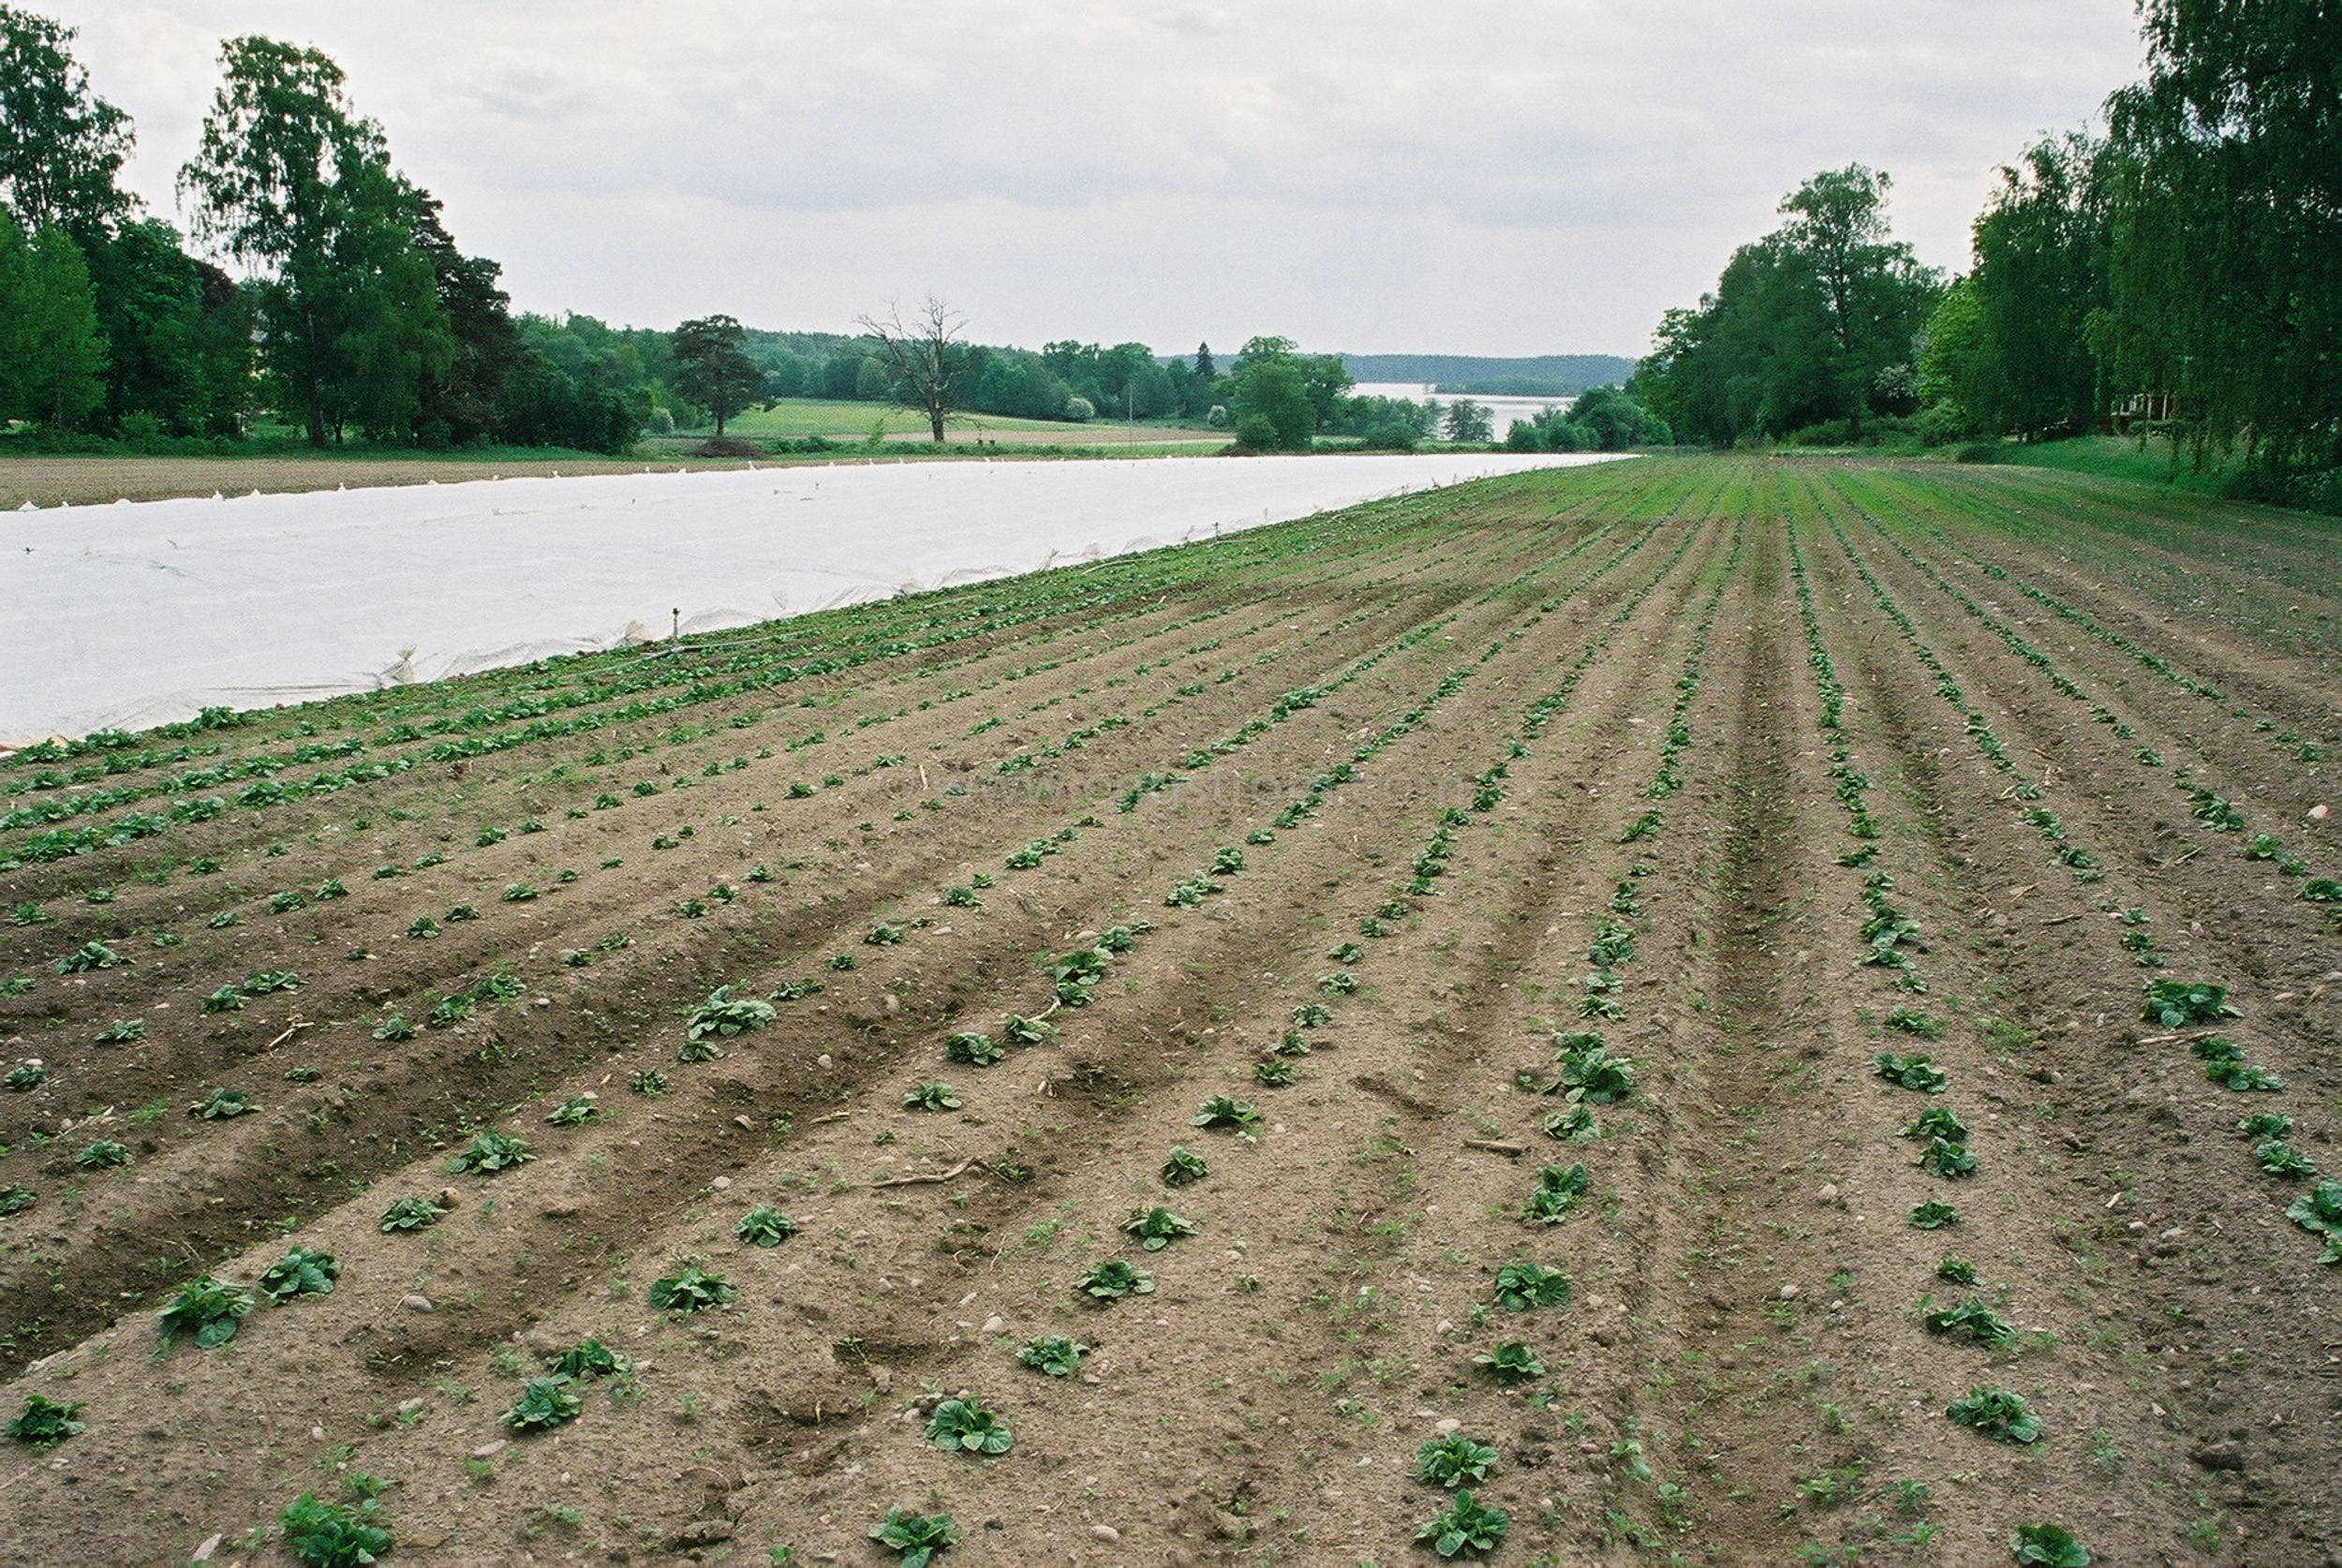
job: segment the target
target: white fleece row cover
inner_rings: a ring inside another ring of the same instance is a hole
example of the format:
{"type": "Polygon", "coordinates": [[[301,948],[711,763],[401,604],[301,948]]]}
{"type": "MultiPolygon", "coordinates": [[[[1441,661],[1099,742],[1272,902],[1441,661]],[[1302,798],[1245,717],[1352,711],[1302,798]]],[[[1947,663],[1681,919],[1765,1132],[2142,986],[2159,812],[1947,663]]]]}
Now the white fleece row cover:
{"type": "Polygon", "coordinates": [[[1030,462],[871,463],[568,478],[530,477],[415,486],[25,510],[0,514],[0,744],[174,722],[211,705],[252,708],[471,672],[668,635],[704,631],[1197,539],[1456,481],[1590,458],[1493,454],[1030,462]]]}

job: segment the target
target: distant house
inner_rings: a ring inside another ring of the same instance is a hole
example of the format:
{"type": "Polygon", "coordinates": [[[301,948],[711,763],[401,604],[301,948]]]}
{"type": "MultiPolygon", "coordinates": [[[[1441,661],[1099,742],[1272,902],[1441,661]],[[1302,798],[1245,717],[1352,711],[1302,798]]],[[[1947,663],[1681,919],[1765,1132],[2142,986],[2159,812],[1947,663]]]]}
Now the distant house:
{"type": "Polygon", "coordinates": [[[2132,393],[2115,405],[2111,412],[2112,424],[2117,433],[2126,433],[2137,425],[2157,426],[2170,423],[2179,417],[2179,400],[2176,393],[2169,392],[2146,392],[2132,393]]]}

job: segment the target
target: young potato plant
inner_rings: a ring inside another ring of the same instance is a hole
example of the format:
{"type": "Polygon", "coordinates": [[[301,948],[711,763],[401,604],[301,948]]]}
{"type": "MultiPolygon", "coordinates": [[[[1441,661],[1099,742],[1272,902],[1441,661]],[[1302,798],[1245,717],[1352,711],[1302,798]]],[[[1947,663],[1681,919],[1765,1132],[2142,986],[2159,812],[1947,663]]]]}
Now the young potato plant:
{"type": "Polygon", "coordinates": [[[2157,980],[2145,984],[2144,1021],[2158,1023],[2167,1029],[2177,1029],[2241,1015],[2225,1002],[2225,987],[2212,983],[2157,980]]]}
{"type": "Polygon", "coordinates": [[[0,1084],[12,1090],[22,1092],[37,1087],[47,1080],[49,1075],[41,1058],[28,1058],[10,1069],[5,1077],[0,1077],[0,1084]]]}
{"type": "Polygon", "coordinates": [[[544,1119],[550,1125],[566,1127],[583,1125],[595,1120],[600,1114],[592,1092],[588,1091],[564,1101],[548,1113],[544,1119]]]}
{"type": "Polygon", "coordinates": [[[1906,1005],[1898,1005],[1888,1013],[1884,1023],[1890,1029],[1932,1041],[1940,1039],[1947,1029],[1945,1022],[1922,1010],[1906,1005]]]}
{"type": "Polygon", "coordinates": [[[735,985],[725,985],[711,992],[706,1000],[693,1012],[687,1024],[686,1039],[694,1042],[711,1039],[728,1039],[766,1027],[778,1016],[773,1005],[758,998],[734,997],[735,985]]]}
{"type": "Polygon", "coordinates": [[[688,1314],[726,1305],[736,1299],[737,1290],[722,1276],[704,1271],[694,1265],[688,1265],[674,1275],[654,1280],[647,1294],[648,1304],[654,1309],[688,1314]]]}
{"type": "Polygon", "coordinates": [[[82,1433],[87,1426],[77,1417],[86,1405],[82,1402],[63,1403],[52,1401],[38,1394],[27,1395],[22,1412],[4,1428],[7,1435],[29,1445],[39,1447],[52,1446],[69,1437],[82,1433]]]}
{"type": "Polygon", "coordinates": [[[145,1026],[142,1017],[117,1021],[95,1035],[95,1043],[105,1044],[138,1042],[145,1037],[145,1026]]]}
{"type": "Polygon", "coordinates": [[[488,1175],[512,1168],[534,1160],[523,1140],[492,1129],[484,1129],[475,1134],[467,1146],[448,1161],[444,1166],[450,1173],[488,1175]]]}
{"type": "Polygon", "coordinates": [[[2028,1447],[2041,1436],[2042,1424],[2018,1394],[2003,1389],[1979,1385],[1946,1409],[1950,1419],[1997,1441],[2028,1447]]]}
{"type": "Polygon", "coordinates": [[[338,1262],[332,1254],[294,1245],[282,1260],[264,1270],[258,1279],[259,1290],[274,1305],[282,1305],[301,1295],[332,1294],[340,1270],[338,1262]]]}
{"type": "Polygon", "coordinates": [[[1903,1056],[1890,1052],[1880,1052],[1875,1059],[1875,1070],[1879,1076],[1902,1087],[1926,1093],[1941,1093],[1949,1085],[1948,1075],[1934,1065],[1930,1057],[1924,1054],[1903,1056]]]}
{"type": "Polygon", "coordinates": [[[200,1101],[190,1105],[187,1114],[208,1120],[229,1119],[254,1112],[259,1108],[249,1096],[242,1091],[225,1087],[215,1087],[200,1101]]]}
{"type": "Polygon", "coordinates": [[[1601,1134],[1591,1107],[1580,1102],[1572,1102],[1559,1111],[1547,1115],[1540,1123],[1547,1135],[1558,1141],[1574,1142],[1596,1142],[1601,1134]]]}
{"type": "Polygon", "coordinates": [[[940,1401],[928,1421],[925,1432],[929,1442],[947,1452],[996,1456],[1008,1452],[1015,1442],[1011,1428],[997,1413],[971,1399],[952,1398],[940,1401]]]}
{"type": "Polygon", "coordinates": [[[2255,1158],[2264,1173],[2290,1179],[2303,1178],[2316,1175],[2318,1167],[2310,1159],[2282,1140],[2269,1139],[2256,1146],[2253,1151],[2255,1158]]]}
{"type": "Polygon", "coordinates": [[[1248,1102],[1237,1101],[1225,1096],[1211,1096],[1200,1103],[1196,1114],[1190,1118],[1191,1125],[1208,1130],[1222,1129],[1248,1130],[1258,1123],[1261,1118],[1257,1109],[1248,1102]]]}
{"type": "Polygon", "coordinates": [[[1042,1018],[1010,1015],[1005,1019],[1001,1032],[1009,1042],[1021,1046],[1036,1046],[1055,1043],[1060,1037],[1058,1028],[1042,1018]]]}
{"type": "Polygon", "coordinates": [[[2010,1543],[2015,1562],[2022,1568],[2089,1568],[2092,1559],[2089,1553],[2069,1531],[2055,1524],[2018,1524],[2010,1543]]]}
{"type": "Polygon", "coordinates": [[[1978,1168],[1978,1158],[1964,1145],[1943,1137],[1933,1137],[1924,1144],[1917,1163],[1923,1169],[1944,1179],[1960,1179],[1973,1176],[1978,1168]]]}
{"type": "Polygon", "coordinates": [[[393,1549],[393,1538],[390,1531],[379,1524],[379,1505],[371,1498],[363,1499],[354,1510],[320,1501],[312,1493],[304,1492],[277,1516],[289,1548],[304,1568],[363,1568],[393,1549]]]}
{"type": "Polygon", "coordinates": [[[1415,1476],[1420,1482],[1453,1490],[1467,1482],[1483,1482],[1499,1458],[1498,1450],[1458,1433],[1451,1433],[1419,1445],[1415,1457],[1415,1476]]]}
{"type": "Polygon", "coordinates": [[[1299,1071],[1285,1060],[1272,1057],[1254,1063],[1252,1073],[1256,1081],[1265,1087],[1292,1087],[1299,1081],[1299,1071]]]}
{"type": "Polygon", "coordinates": [[[117,1141],[99,1138],[86,1145],[73,1155],[73,1164],[82,1169],[107,1169],[123,1167],[131,1163],[132,1158],[127,1146],[117,1141]]]}
{"type": "Polygon", "coordinates": [[[1590,1176],[1581,1162],[1566,1165],[1547,1165],[1539,1171],[1539,1184],[1528,1199],[1521,1217],[1525,1223],[1551,1225],[1562,1222],[1577,1206],[1590,1187],[1590,1176]]]}
{"type": "Polygon", "coordinates": [[[901,1554],[898,1568],[926,1568],[936,1555],[959,1541],[958,1531],[948,1515],[922,1516],[899,1509],[890,1509],[885,1517],[870,1529],[867,1536],[884,1547],[901,1554]]]}
{"type": "Polygon", "coordinates": [[[1921,1300],[1922,1323],[1929,1332],[1940,1335],[1965,1333],[1985,1346],[1999,1346],[2012,1341],[2017,1336],[2013,1326],[1976,1297],[1969,1295],[1951,1308],[1926,1312],[1927,1302],[1921,1300]]]}
{"type": "Polygon", "coordinates": [[[1492,1552],[1506,1533],[1510,1519],[1505,1511],[1478,1504],[1470,1490],[1458,1490],[1448,1507],[1417,1526],[1414,1536],[1417,1542],[1430,1544],[1440,1558],[1450,1559],[1466,1550],[1482,1553],[1492,1552]]]}
{"type": "Polygon", "coordinates": [[[959,1032],[950,1036],[946,1043],[945,1055],[948,1061],[981,1066],[993,1065],[1005,1058],[1006,1049],[986,1035],[975,1032],[959,1032]]]}
{"type": "Polygon", "coordinates": [[[1508,1311],[1522,1312],[1534,1308],[1564,1306],[1570,1298],[1571,1284],[1563,1270],[1528,1260],[1518,1260],[1499,1267],[1492,1289],[1493,1303],[1508,1311]]]}
{"type": "Polygon", "coordinates": [[[800,1227],[794,1219],[769,1206],[760,1206],[748,1212],[733,1228],[733,1234],[738,1238],[763,1248],[776,1247],[797,1233],[800,1227]]]}
{"type": "Polygon", "coordinates": [[[1153,1294],[1156,1284],[1149,1275],[1120,1259],[1109,1259],[1100,1263],[1076,1279],[1075,1286],[1095,1299],[1111,1301],[1128,1296],[1153,1294]]]}
{"type": "Polygon", "coordinates": [[[1172,1240],[1197,1234],[1198,1227],[1195,1223],[1161,1206],[1134,1208],[1120,1227],[1123,1232],[1138,1238],[1144,1250],[1161,1250],[1172,1240]]]}
{"type": "Polygon", "coordinates": [[[571,1422],[581,1413],[583,1402],[570,1377],[550,1375],[527,1380],[517,1401],[501,1416],[501,1423],[520,1433],[545,1430],[571,1422]]]}
{"type": "Polygon", "coordinates": [[[1504,1341],[1475,1356],[1472,1360],[1502,1386],[1515,1386],[1533,1382],[1546,1375],[1546,1368],[1532,1349],[1521,1341],[1504,1341]]]}
{"type": "Polygon", "coordinates": [[[2232,1041],[2217,1036],[2207,1036],[2194,1042],[2190,1047],[2191,1054],[2204,1062],[2207,1080],[2236,1092],[2278,1092],[2286,1086],[2281,1077],[2246,1059],[2243,1048],[2232,1041]]]}
{"type": "Polygon", "coordinates": [[[1972,1262],[1946,1255],[1934,1267],[1934,1276],[1948,1282],[1968,1286],[1977,1285],[1979,1275],[1972,1262]]]}
{"type": "Polygon", "coordinates": [[[0,1217],[20,1213],[33,1206],[37,1200],[37,1194],[32,1190],[16,1183],[0,1187],[0,1217]]]}
{"type": "Polygon", "coordinates": [[[1940,1141],[1964,1145],[1969,1135],[1969,1130],[1953,1112],[1942,1106],[1931,1105],[1902,1129],[1900,1136],[1921,1141],[1940,1141]]]}
{"type": "Polygon", "coordinates": [[[213,1349],[234,1338],[241,1319],[250,1310],[254,1301],[249,1292],[207,1275],[181,1288],[158,1315],[159,1336],[166,1347],[177,1337],[191,1338],[200,1349],[213,1349]]]}
{"type": "Polygon", "coordinates": [[[632,1364],[629,1358],[610,1350],[596,1338],[589,1337],[548,1358],[546,1364],[549,1375],[578,1381],[605,1376],[623,1376],[631,1371],[632,1364]]]}
{"type": "Polygon", "coordinates": [[[1599,1035],[1581,1032],[1563,1036],[1558,1060],[1561,1071],[1558,1086],[1572,1102],[1598,1104],[1617,1103],[1628,1098],[1633,1092],[1636,1064],[1629,1058],[1612,1055],[1599,1035]]]}
{"type": "Polygon", "coordinates": [[[1961,1220],[1958,1211],[1953,1206],[1930,1199],[1917,1206],[1909,1212],[1908,1221],[1912,1227],[1926,1230],[1936,1230],[1959,1225],[1961,1220]]]}
{"type": "Polygon", "coordinates": [[[1208,1165],[1205,1159],[1181,1146],[1174,1146],[1158,1175],[1164,1186],[1178,1187],[1203,1179],[1208,1173],[1208,1165]]]}
{"type": "Polygon", "coordinates": [[[2342,1182],[2326,1180],[2320,1182],[2308,1192],[2297,1198],[2286,1210],[2286,1218],[2302,1227],[2324,1237],[2327,1243],[2326,1252],[2318,1261],[2322,1264],[2342,1263],[2342,1182]]]}
{"type": "Polygon", "coordinates": [[[935,1080],[915,1085],[902,1096],[901,1104],[906,1109],[929,1112],[958,1109],[962,1105],[952,1085],[941,1080],[935,1080]]]}
{"type": "Polygon", "coordinates": [[[1016,1354],[1017,1360],[1026,1367],[1050,1377],[1065,1378],[1074,1376],[1090,1347],[1069,1338],[1051,1336],[1033,1339],[1019,1348],[1016,1354]]]}
{"type": "Polygon", "coordinates": [[[385,1016],[372,1032],[372,1037],[378,1041],[396,1043],[416,1039],[419,1031],[400,1014],[393,1013],[385,1016]]]}
{"type": "Polygon", "coordinates": [[[446,1209],[432,1200],[407,1195],[396,1200],[385,1210],[378,1223],[378,1229],[385,1234],[402,1234],[428,1228],[436,1224],[446,1214],[446,1209]]]}
{"type": "Polygon", "coordinates": [[[57,960],[54,967],[58,974],[84,973],[114,968],[128,962],[101,941],[91,940],[57,960]]]}

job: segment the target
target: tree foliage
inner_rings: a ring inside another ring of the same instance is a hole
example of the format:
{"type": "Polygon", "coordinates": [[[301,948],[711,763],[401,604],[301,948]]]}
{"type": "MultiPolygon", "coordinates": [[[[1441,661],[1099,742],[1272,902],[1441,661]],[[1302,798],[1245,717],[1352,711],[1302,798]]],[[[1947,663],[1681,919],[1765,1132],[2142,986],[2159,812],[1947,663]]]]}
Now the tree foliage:
{"type": "Polygon", "coordinates": [[[720,314],[681,323],[673,334],[676,391],[708,409],[715,419],[717,437],[721,438],[726,420],[747,408],[763,391],[763,377],[742,348],[746,333],[732,316],[720,314]]]}
{"type": "Polygon", "coordinates": [[[1782,201],[1783,227],[1735,252],[1713,291],[1693,308],[1668,311],[1633,384],[1649,409],[1675,433],[1721,446],[1842,421],[1845,439],[1860,440],[1865,419],[1879,411],[1907,412],[1914,400],[1913,343],[1944,285],[1890,233],[1886,211],[1889,176],[1859,165],[1816,174],[1782,201]]]}
{"type": "Polygon", "coordinates": [[[352,422],[380,436],[412,436],[424,377],[444,374],[455,354],[431,266],[413,238],[423,199],[393,170],[380,128],[353,112],[339,67],[318,52],[250,35],[222,44],[223,81],[204,120],[199,152],[180,171],[181,188],[195,209],[196,235],[261,272],[262,360],[286,407],[298,411],[313,446],[352,422]]]}
{"type": "Polygon", "coordinates": [[[129,116],[93,93],[85,71],[68,52],[76,31],[7,4],[0,4],[0,201],[28,234],[52,225],[63,227],[85,246],[98,243],[131,211],[132,201],[113,183],[135,140],[129,116]]]}
{"type": "Polygon", "coordinates": [[[2115,381],[2128,390],[2176,392],[2199,451],[2242,447],[2255,466],[2269,469],[2342,465],[2342,126],[2335,84],[2342,79],[2342,35],[2329,0],[2141,0],[2149,75],[2110,99],[2111,143],[2107,171],[2112,227],[2107,345],[2115,381]]]}
{"type": "Polygon", "coordinates": [[[1229,405],[1238,446],[1255,451],[1297,451],[1310,449],[1319,418],[1311,395],[1310,381],[1291,339],[1276,336],[1256,336],[1246,343],[1231,366],[1229,405]]]}

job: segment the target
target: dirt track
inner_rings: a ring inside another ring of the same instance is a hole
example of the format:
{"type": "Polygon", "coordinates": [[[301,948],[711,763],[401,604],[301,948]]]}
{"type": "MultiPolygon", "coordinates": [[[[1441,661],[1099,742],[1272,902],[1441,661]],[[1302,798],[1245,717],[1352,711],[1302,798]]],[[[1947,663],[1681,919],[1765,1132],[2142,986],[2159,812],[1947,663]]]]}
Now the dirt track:
{"type": "Polygon", "coordinates": [[[2018,1523],[2061,1522],[2104,1563],[2340,1563],[2341,1275],[2285,1206],[2342,1169],[2342,933],[2302,888],[2342,870],[2324,804],[2337,742],[2333,537],[2298,519],[2017,473],[1654,461],[1489,481],[1144,557],[805,618],[668,659],[584,658],[0,766],[0,810],[60,809],[0,836],[0,909],[33,904],[43,923],[0,926],[0,1031],[47,1076],[0,1102],[0,1179],[37,1195],[0,1227],[8,1391],[86,1402],[84,1435],[1,1457],[0,1558],[93,1561],[287,1561],[262,1531],[295,1493],[376,1476],[402,1561],[892,1561],[864,1537],[889,1507],[951,1514],[964,1536],[943,1563],[1396,1563],[1445,1497],[1410,1472],[1445,1421],[1499,1451],[1479,1498],[1511,1516],[1500,1562],[2005,1561],[2018,1523]],[[153,1356],[156,1309],[200,1270],[245,1285],[295,1242],[340,1259],[334,1292],[253,1309],[227,1346],[153,1356]],[[2140,1004],[2150,977],[2221,982],[2241,1016],[2219,1026],[2283,1090],[2234,1092],[2140,1004]],[[497,1423],[543,1358],[590,1333],[635,1360],[555,1433],[515,1436],[497,1423]],[[966,1390],[1015,1427],[997,1459],[943,1454],[922,1435],[936,1397],[966,1390]],[[691,1011],[727,984],[777,1012],[710,1061],[678,1061],[691,1011]],[[1943,1413],[1979,1384],[2021,1394],[2046,1427],[2031,1448],[1993,1442],[1943,1413]],[[1557,1056],[1583,1030],[1632,1063],[1631,1093],[1575,1102],[1557,1056]],[[1973,1176],[1931,1175],[1904,1128],[1932,1105],[1964,1122],[1973,1176]],[[2235,1121],[2282,1111],[2318,1177],[2263,1175],[2235,1121]],[[737,1289],[718,1310],[657,1312],[645,1292],[694,1261],[737,1289]],[[1567,1304],[1509,1311],[1491,1290],[1516,1261],[1563,1268],[1567,1304]],[[442,1168],[482,1126],[524,1138],[533,1161],[487,1177],[442,1168]],[[2014,1330],[1995,1348],[1920,1321],[1971,1295],[2014,1330]],[[1101,1304],[1074,1281],[1108,1257],[1150,1272],[1153,1293],[1101,1304]],[[1037,1335],[1092,1346],[1075,1377],[1043,1378],[1014,1356],[1037,1335]],[[1876,1053],[1928,1053],[1949,1082],[1931,1095],[1883,1081],[1876,1053]],[[392,1200],[451,1191],[451,1212],[420,1233],[380,1234],[392,1200]],[[1541,1168],[1577,1164],[1587,1191],[1524,1223],[1541,1168]],[[1197,1228],[1150,1251],[1119,1227],[1161,1204],[1197,1228]],[[440,1001],[502,972],[512,994],[426,1028],[440,1001]],[[1473,1359],[1513,1340],[1543,1369],[1506,1387],[1473,1359]],[[43,861],[67,833],[137,819],[137,836],[43,861]],[[770,1250],[732,1234],[761,1205],[800,1227],[770,1250]],[[1211,1095],[1258,1108],[1241,1132],[1193,1124],[1211,1095]],[[55,962],[93,940],[133,962],[64,976],[55,962]],[[220,1085],[259,1106],[224,1121],[186,1114],[220,1085]],[[945,1059],[964,1031],[1003,1043],[998,1066],[945,1059]],[[1158,1176],[1175,1144],[1209,1162],[1190,1186],[1158,1176]],[[1007,1045],[1010,1016],[1045,1017],[1052,1043],[1007,1045]],[[133,1162],[86,1171],[73,1153],[104,1137],[133,1162]],[[1907,1222],[1929,1201],[1956,1204],[1956,1229],[1907,1222]],[[956,1109],[903,1105],[941,1078],[956,1109]]]}

